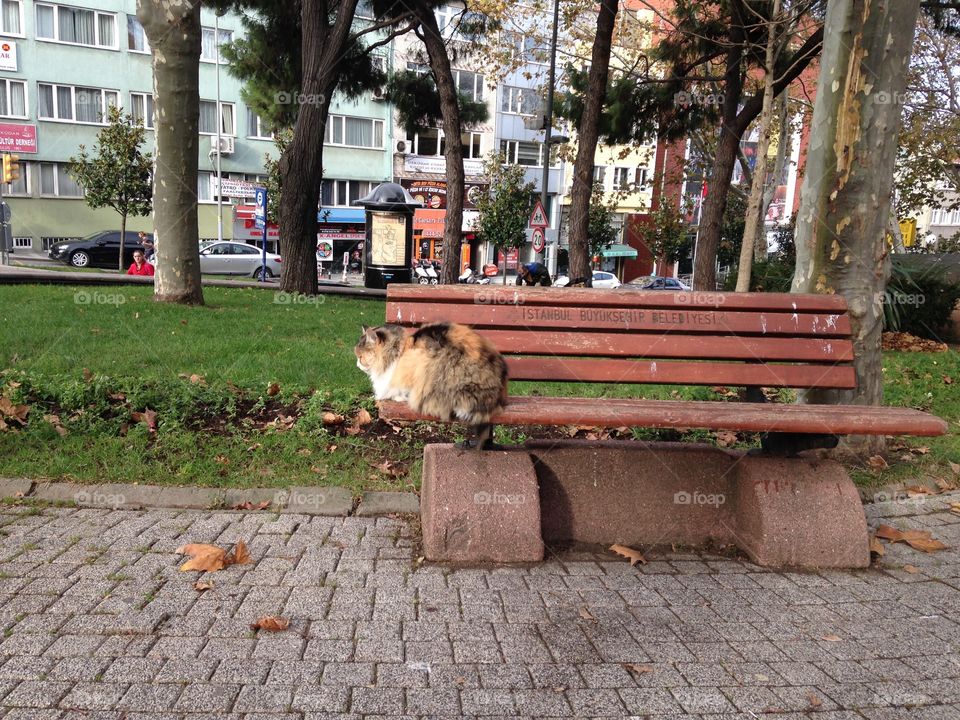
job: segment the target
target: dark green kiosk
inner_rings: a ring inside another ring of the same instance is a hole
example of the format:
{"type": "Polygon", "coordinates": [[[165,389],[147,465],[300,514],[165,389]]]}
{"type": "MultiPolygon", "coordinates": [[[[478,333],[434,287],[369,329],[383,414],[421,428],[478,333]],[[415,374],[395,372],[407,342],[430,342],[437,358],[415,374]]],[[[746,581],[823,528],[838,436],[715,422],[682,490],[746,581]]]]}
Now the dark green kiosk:
{"type": "Polygon", "coordinates": [[[384,289],[390,283],[409,283],[413,281],[412,261],[414,256],[413,233],[413,210],[423,205],[414,199],[406,189],[396,183],[384,183],[351,204],[363,207],[366,212],[366,241],[364,245],[363,266],[365,287],[384,289]]]}

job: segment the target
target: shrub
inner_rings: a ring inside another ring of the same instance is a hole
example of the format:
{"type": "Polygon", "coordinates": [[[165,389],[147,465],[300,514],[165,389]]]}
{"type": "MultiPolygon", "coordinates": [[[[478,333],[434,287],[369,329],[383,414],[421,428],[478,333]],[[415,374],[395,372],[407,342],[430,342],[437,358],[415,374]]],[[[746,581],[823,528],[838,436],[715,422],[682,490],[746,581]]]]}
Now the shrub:
{"type": "Polygon", "coordinates": [[[884,297],[884,326],[886,330],[906,332],[921,337],[939,340],[960,298],[960,284],[950,280],[943,269],[932,265],[909,262],[905,256],[895,256],[884,297]]]}

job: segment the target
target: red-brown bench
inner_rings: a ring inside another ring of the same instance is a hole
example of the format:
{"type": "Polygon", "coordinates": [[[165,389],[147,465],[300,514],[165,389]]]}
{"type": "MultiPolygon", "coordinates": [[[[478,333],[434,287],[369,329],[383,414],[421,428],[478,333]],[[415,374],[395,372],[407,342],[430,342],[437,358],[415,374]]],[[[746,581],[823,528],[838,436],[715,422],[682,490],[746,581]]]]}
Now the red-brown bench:
{"type": "MultiPolygon", "coordinates": [[[[480,453],[480,461],[464,460],[449,446],[427,446],[421,497],[426,557],[439,560],[532,560],[542,553],[542,541],[737,543],[758,562],[775,565],[862,566],[869,561],[865,519],[858,495],[842,466],[826,460],[782,458],[813,447],[833,447],[840,435],[942,435],[948,428],[943,420],[914,408],[766,403],[761,388],[856,389],[850,323],[844,298],[834,295],[711,293],[552,288],[389,285],[385,321],[413,328],[433,320],[466,323],[492,340],[508,361],[510,381],[733,386],[744,388],[747,402],[663,400],[512,395],[494,423],[516,425],[569,425],[723,430],[761,433],[763,451],[758,457],[686,443],[641,444],[562,441],[530,443],[512,453],[480,453]],[[509,498],[520,487],[524,503],[477,503],[475,498],[509,498]],[[696,505],[697,495],[725,499],[711,513],[696,505]],[[510,527],[515,539],[504,542],[503,527],[510,527]]],[[[403,403],[383,402],[380,416],[395,419],[421,419],[403,403]]]]}

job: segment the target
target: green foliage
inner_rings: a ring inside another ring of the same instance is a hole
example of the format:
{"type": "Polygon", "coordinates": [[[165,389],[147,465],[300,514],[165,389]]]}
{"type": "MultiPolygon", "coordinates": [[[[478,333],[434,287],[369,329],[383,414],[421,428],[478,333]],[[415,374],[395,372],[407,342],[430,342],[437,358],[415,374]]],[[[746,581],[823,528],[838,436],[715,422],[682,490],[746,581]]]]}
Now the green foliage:
{"type": "Polygon", "coordinates": [[[282,178],[279,167],[279,159],[293,138],[293,132],[289,129],[282,129],[275,132],[274,137],[274,143],[277,149],[277,159],[267,152],[264,158],[264,165],[266,172],[266,180],[264,186],[267,190],[267,210],[268,222],[278,224],[281,204],[282,178]]]}
{"type": "MultiPolygon", "coordinates": [[[[412,135],[427,128],[436,127],[440,124],[442,118],[440,96],[433,76],[428,73],[420,73],[410,70],[402,70],[391,75],[385,85],[385,96],[394,104],[400,124],[408,134],[412,135]]],[[[458,95],[461,123],[462,127],[470,127],[488,120],[489,113],[486,103],[474,101],[462,93],[458,95]]]]}
{"type": "Polygon", "coordinates": [[[97,133],[97,140],[89,154],[84,145],[79,145],[78,154],[69,159],[69,173],[84,190],[87,204],[92,208],[110,207],[124,218],[128,216],[144,216],[150,213],[152,205],[152,155],[141,150],[145,140],[144,126],[115,106],[111,106],[106,117],[108,125],[97,133]]]}
{"type": "MultiPolygon", "coordinates": [[[[796,264],[796,251],[794,239],[795,223],[796,218],[794,214],[788,223],[778,226],[774,231],[779,249],[766,259],[754,261],[751,276],[750,292],[790,292],[796,264]]],[[[723,286],[727,290],[733,291],[736,287],[737,273],[729,273],[723,286]]]]}
{"type": "Polygon", "coordinates": [[[524,167],[517,165],[506,165],[504,155],[491,153],[484,159],[484,173],[489,179],[489,186],[477,196],[476,203],[479,214],[475,226],[478,237],[498,248],[520,248],[526,241],[526,233],[531,207],[531,199],[535,185],[525,181],[524,167]]]}
{"type": "Polygon", "coordinates": [[[616,208],[616,203],[605,204],[602,184],[595,182],[588,211],[588,228],[587,232],[590,258],[601,254],[602,249],[614,243],[618,238],[618,233],[612,219],[616,208]]]}
{"type": "Polygon", "coordinates": [[[651,215],[651,220],[647,222],[637,222],[633,230],[643,241],[655,259],[665,258],[667,262],[672,263],[679,261],[688,255],[693,243],[693,237],[681,211],[669,203],[661,203],[651,215]]]}
{"type": "Polygon", "coordinates": [[[931,263],[921,262],[921,258],[899,255],[893,257],[891,272],[884,295],[884,325],[887,330],[906,332],[921,337],[940,341],[960,298],[960,284],[951,281],[942,269],[931,263]]]}
{"type": "Polygon", "coordinates": [[[739,254],[745,229],[746,222],[747,200],[746,195],[749,191],[749,187],[744,187],[744,193],[729,192],[722,220],[717,257],[721,266],[733,266],[739,262],[739,254]]]}

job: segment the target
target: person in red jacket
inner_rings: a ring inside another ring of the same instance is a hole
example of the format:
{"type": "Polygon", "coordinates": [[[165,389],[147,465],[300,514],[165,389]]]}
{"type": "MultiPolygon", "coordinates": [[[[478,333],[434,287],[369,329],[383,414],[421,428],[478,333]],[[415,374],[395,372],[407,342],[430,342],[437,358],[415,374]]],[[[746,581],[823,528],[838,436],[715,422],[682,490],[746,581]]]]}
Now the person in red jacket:
{"type": "Polygon", "coordinates": [[[133,255],[134,261],[129,268],[127,272],[128,275],[150,276],[154,276],[154,266],[145,261],[143,252],[139,250],[135,250],[133,255]]]}

